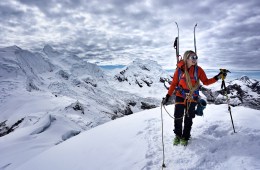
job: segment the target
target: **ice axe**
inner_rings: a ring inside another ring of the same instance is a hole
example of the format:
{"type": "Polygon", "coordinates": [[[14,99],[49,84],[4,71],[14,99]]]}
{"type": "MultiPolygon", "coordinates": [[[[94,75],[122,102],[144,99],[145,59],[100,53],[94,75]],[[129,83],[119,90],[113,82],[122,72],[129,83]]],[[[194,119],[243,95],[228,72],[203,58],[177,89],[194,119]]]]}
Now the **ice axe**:
{"type": "Polygon", "coordinates": [[[230,103],[229,102],[229,98],[227,94],[227,90],[225,82],[225,79],[227,75],[227,73],[231,73],[229,70],[225,69],[220,69],[221,74],[222,72],[221,77],[222,80],[221,89],[224,89],[224,97],[225,95],[227,99],[228,109],[228,110],[230,114],[232,124],[234,133],[236,133],[235,130],[235,129],[232,116],[230,103]]]}

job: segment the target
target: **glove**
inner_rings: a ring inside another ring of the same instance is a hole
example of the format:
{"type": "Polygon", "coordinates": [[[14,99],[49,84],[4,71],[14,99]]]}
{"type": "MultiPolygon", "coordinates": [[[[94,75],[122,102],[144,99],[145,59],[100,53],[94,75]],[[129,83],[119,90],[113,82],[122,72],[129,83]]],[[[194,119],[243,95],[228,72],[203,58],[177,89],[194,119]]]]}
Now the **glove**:
{"type": "Polygon", "coordinates": [[[214,76],[214,79],[217,80],[222,79],[220,78],[224,77],[224,80],[227,75],[227,73],[220,72],[218,75],[214,76]]]}
{"type": "Polygon", "coordinates": [[[170,96],[168,93],[164,99],[163,97],[162,104],[165,105],[166,105],[169,100],[170,96]]]}

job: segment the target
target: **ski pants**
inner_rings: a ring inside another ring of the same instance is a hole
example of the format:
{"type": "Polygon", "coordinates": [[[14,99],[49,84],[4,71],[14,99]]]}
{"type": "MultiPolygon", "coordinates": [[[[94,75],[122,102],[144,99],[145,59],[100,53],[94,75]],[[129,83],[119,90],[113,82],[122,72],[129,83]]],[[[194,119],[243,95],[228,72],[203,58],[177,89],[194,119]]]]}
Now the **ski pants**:
{"type": "Polygon", "coordinates": [[[175,103],[176,101],[175,107],[174,118],[175,116],[174,124],[175,130],[174,128],[174,133],[178,136],[183,138],[187,140],[189,140],[190,136],[191,136],[190,134],[193,122],[193,120],[192,120],[195,116],[195,108],[197,104],[198,103],[192,102],[191,101],[190,106],[186,115],[185,114],[186,106],[183,104],[176,104],[180,102],[180,103],[184,102],[184,98],[177,96],[176,97],[175,103]],[[182,125],[183,123],[183,115],[184,117],[184,129],[182,125]]]}

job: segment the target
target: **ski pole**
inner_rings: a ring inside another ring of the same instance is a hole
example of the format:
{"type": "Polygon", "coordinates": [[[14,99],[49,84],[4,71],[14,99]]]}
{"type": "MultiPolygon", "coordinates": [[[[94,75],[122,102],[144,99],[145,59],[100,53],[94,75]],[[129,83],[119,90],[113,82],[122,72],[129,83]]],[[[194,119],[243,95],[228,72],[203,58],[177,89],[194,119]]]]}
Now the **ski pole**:
{"type": "Polygon", "coordinates": [[[224,97],[225,95],[227,99],[228,109],[228,110],[230,114],[232,125],[234,133],[236,133],[235,130],[235,129],[232,116],[231,109],[229,101],[229,98],[227,94],[227,90],[225,82],[225,79],[228,72],[230,73],[230,71],[225,69],[220,69],[220,70],[222,73],[221,79],[222,79],[221,89],[224,89],[224,97]]]}
{"type": "Polygon", "coordinates": [[[161,103],[161,119],[162,133],[162,140],[163,154],[163,158],[162,169],[166,168],[165,162],[165,158],[164,145],[164,137],[163,126],[164,128],[163,121],[163,116],[162,112],[163,100],[161,103]]]}

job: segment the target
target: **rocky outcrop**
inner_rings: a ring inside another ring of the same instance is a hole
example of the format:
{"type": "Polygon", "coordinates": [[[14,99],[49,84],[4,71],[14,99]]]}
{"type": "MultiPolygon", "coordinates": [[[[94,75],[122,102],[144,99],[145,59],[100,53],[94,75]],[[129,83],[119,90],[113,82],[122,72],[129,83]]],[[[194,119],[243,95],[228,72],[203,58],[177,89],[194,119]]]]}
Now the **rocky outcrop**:
{"type": "MultiPolygon", "coordinates": [[[[244,76],[239,79],[236,79],[232,81],[226,83],[227,87],[227,93],[229,100],[230,105],[234,106],[238,106],[239,105],[248,107],[260,110],[260,85],[259,81],[252,79],[251,79],[246,76],[244,76]]],[[[202,93],[206,96],[208,102],[218,104],[222,104],[227,103],[227,98],[225,94],[224,90],[213,91],[204,87],[201,89],[202,93]]]]}
{"type": "Polygon", "coordinates": [[[4,136],[10,133],[16,129],[19,125],[20,124],[21,124],[24,119],[25,118],[23,118],[19,120],[12,125],[10,127],[6,125],[7,120],[2,122],[0,122],[0,137],[4,136]]]}

